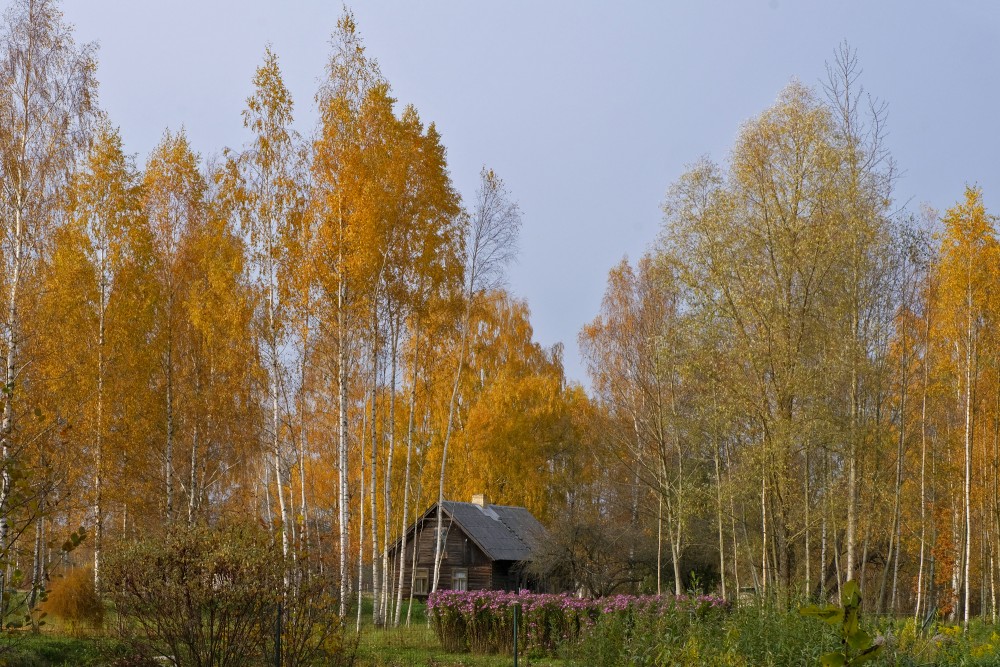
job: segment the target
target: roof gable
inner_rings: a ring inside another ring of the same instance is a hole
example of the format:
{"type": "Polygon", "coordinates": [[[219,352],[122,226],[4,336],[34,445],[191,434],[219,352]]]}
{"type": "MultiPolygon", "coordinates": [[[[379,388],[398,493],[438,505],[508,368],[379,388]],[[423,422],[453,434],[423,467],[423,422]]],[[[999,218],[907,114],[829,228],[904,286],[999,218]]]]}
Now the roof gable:
{"type": "MultiPolygon", "coordinates": [[[[472,503],[446,501],[441,505],[444,512],[483,552],[492,561],[530,561],[546,534],[545,529],[526,508],[513,506],[487,505],[483,507],[472,503]]],[[[436,514],[436,502],[415,522],[414,526],[436,514]]]]}
{"type": "Polygon", "coordinates": [[[471,539],[493,560],[520,561],[531,560],[535,549],[544,535],[545,530],[527,509],[520,507],[489,505],[484,507],[471,503],[444,501],[443,508],[471,539]]]}

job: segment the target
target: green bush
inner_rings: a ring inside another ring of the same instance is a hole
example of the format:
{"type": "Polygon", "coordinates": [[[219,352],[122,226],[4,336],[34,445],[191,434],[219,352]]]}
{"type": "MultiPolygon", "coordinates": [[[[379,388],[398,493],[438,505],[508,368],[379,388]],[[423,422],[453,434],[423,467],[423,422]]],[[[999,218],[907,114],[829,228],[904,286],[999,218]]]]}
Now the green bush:
{"type": "Polygon", "coordinates": [[[18,633],[5,634],[0,641],[0,665],[8,667],[106,667],[111,664],[107,659],[102,646],[103,640],[81,637],[72,637],[48,632],[34,633],[18,633]]]}
{"type": "Polygon", "coordinates": [[[571,666],[600,665],[608,667],[648,667],[714,665],[737,667],[818,665],[819,656],[835,648],[835,643],[824,625],[803,617],[769,601],[765,601],[724,611],[719,609],[697,610],[678,609],[673,613],[653,614],[634,609],[601,614],[577,642],[565,644],[561,652],[571,666]]]}
{"type": "Polygon", "coordinates": [[[600,598],[577,598],[566,595],[521,593],[494,591],[444,591],[436,591],[428,597],[427,610],[444,649],[454,652],[469,650],[475,653],[510,653],[513,649],[513,621],[515,608],[520,610],[518,645],[521,651],[533,657],[556,654],[564,647],[583,643],[588,651],[602,651],[601,633],[608,632],[621,642],[611,643],[617,651],[624,643],[631,644],[635,633],[647,637],[642,643],[644,651],[651,652],[658,650],[658,637],[666,632],[681,633],[675,626],[686,626],[693,621],[709,622],[725,613],[729,606],[724,600],[713,596],[638,596],[622,595],[600,598]]]}

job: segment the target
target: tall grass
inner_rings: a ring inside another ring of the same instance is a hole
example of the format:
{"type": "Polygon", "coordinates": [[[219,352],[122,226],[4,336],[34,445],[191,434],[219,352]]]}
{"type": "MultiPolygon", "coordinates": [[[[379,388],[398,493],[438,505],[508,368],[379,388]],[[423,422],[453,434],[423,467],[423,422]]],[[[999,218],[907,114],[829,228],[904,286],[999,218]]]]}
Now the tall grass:
{"type": "MultiPolygon", "coordinates": [[[[818,666],[820,656],[839,647],[837,629],[817,619],[800,615],[795,607],[787,608],[766,599],[721,613],[697,617],[681,614],[654,616],[609,614],[601,617],[578,642],[564,644],[560,653],[572,667],[599,665],[606,667],[651,667],[713,665],[729,667],[751,667],[818,666]]],[[[1000,665],[1000,627],[974,620],[967,633],[956,625],[941,622],[920,633],[911,620],[884,618],[861,619],[867,630],[884,648],[869,665],[908,667],[981,667],[1000,665]]]]}
{"type": "MultiPolygon", "coordinates": [[[[618,596],[593,600],[522,593],[442,591],[431,598],[427,609],[443,652],[510,655],[513,648],[513,607],[518,604],[522,612],[518,644],[522,656],[538,659],[547,656],[558,657],[571,667],[651,667],[713,665],[736,667],[819,666],[821,656],[841,648],[839,630],[817,618],[801,615],[795,602],[789,606],[764,598],[733,608],[715,598],[618,596]]],[[[861,616],[865,631],[883,646],[879,655],[867,664],[912,667],[929,665],[956,666],[1000,665],[1000,630],[982,622],[974,622],[967,633],[957,626],[939,623],[920,633],[911,621],[861,616]]]]}

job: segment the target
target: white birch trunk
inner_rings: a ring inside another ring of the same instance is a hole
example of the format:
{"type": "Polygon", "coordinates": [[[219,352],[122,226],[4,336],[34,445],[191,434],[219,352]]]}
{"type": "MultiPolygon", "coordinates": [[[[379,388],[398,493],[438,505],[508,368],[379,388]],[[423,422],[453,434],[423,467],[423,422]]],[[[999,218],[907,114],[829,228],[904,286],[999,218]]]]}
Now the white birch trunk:
{"type": "Polygon", "coordinates": [[[762,593],[766,594],[767,590],[769,573],[767,552],[768,536],[767,515],[766,504],[767,500],[766,491],[766,474],[762,472],[761,487],[761,510],[762,544],[761,556],[762,568],[762,593]]]}
{"type": "Polygon", "coordinates": [[[369,474],[370,478],[369,498],[370,506],[370,525],[371,565],[373,589],[373,605],[372,614],[373,622],[377,627],[382,624],[379,616],[381,595],[380,567],[378,543],[377,506],[377,455],[378,443],[377,410],[378,357],[377,348],[377,315],[373,320],[372,361],[372,382],[370,400],[371,439],[369,456],[370,462],[369,474]]]}
{"type": "Polygon", "coordinates": [[[100,288],[100,300],[98,342],[98,368],[96,406],[95,452],[94,489],[94,509],[95,519],[94,552],[94,580],[95,590],[100,594],[101,588],[101,560],[104,534],[103,523],[104,518],[103,505],[103,456],[104,391],[106,291],[103,267],[100,288]]]}
{"type": "Polygon", "coordinates": [[[401,620],[402,597],[405,580],[405,559],[407,546],[408,510],[411,480],[411,466],[415,420],[415,409],[420,329],[416,326],[413,335],[413,344],[414,348],[408,414],[407,437],[407,453],[404,474],[404,494],[402,506],[402,514],[399,556],[399,578],[397,587],[396,606],[394,618],[394,626],[399,627],[401,620]]]}
{"type": "MultiPolygon", "coordinates": [[[[174,476],[173,457],[174,435],[174,411],[173,382],[172,325],[168,323],[166,362],[166,441],[165,458],[166,512],[168,522],[172,522],[174,515],[174,476]]],[[[171,309],[170,304],[167,309],[171,309]]]]}
{"type": "Polygon", "coordinates": [[[384,518],[383,533],[382,570],[384,577],[384,589],[381,604],[380,616],[384,624],[388,623],[391,584],[389,554],[391,514],[391,484],[392,466],[395,444],[395,403],[397,364],[398,340],[398,325],[391,325],[390,363],[389,410],[388,433],[388,447],[384,467],[383,502],[383,514],[384,518]]]}
{"type": "Polygon", "coordinates": [[[963,574],[964,603],[962,620],[964,629],[968,631],[970,606],[970,591],[969,587],[971,554],[971,477],[972,455],[972,425],[973,375],[972,371],[974,338],[973,327],[971,277],[967,290],[967,306],[966,365],[965,382],[966,386],[965,405],[965,433],[964,442],[965,446],[964,467],[964,536],[965,540],[964,549],[963,574]]]}
{"type": "Polygon", "coordinates": [[[435,592],[438,588],[442,555],[442,540],[444,489],[446,474],[447,454],[454,421],[454,416],[468,344],[468,332],[471,316],[471,300],[473,295],[468,293],[462,328],[462,342],[460,355],[450,399],[447,424],[442,451],[436,521],[434,562],[431,592],[435,592]]]}
{"type": "MultiPolygon", "coordinates": [[[[337,304],[338,412],[338,479],[339,495],[338,510],[340,599],[339,597],[339,617],[345,617],[348,592],[347,552],[348,548],[348,469],[348,416],[347,412],[348,392],[346,367],[347,361],[347,343],[345,310],[347,305],[346,282],[342,247],[338,254],[338,270],[340,274],[338,279],[337,304]]],[[[341,241],[344,237],[344,222],[342,212],[339,219],[341,241]]]]}
{"type": "Polygon", "coordinates": [[[920,473],[920,549],[917,582],[917,597],[915,605],[914,622],[919,624],[921,611],[925,600],[924,590],[925,586],[924,580],[925,558],[927,539],[927,507],[926,467],[928,450],[927,429],[927,411],[929,376],[930,332],[930,325],[931,319],[929,302],[926,307],[924,334],[924,350],[921,407],[921,450],[920,473]]]}
{"type": "Polygon", "coordinates": [[[360,489],[359,518],[357,573],[358,588],[357,593],[356,631],[361,632],[363,593],[364,559],[365,533],[365,495],[366,491],[364,470],[365,462],[365,447],[367,440],[367,411],[362,410],[362,426],[360,442],[359,465],[360,465],[359,476],[360,489]]]}

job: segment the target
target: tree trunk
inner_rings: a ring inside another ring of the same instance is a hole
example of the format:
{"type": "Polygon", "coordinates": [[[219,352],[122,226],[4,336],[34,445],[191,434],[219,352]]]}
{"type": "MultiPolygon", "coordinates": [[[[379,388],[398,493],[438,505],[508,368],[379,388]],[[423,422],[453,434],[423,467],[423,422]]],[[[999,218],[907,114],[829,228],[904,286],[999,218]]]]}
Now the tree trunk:
{"type": "Polygon", "coordinates": [[[729,452],[729,445],[724,442],[723,447],[723,451],[726,458],[726,467],[729,490],[729,505],[731,529],[731,535],[733,571],[736,595],[734,596],[738,603],[741,590],[740,584],[739,567],[739,552],[740,552],[736,526],[735,493],[732,477],[732,464],[729,452]]]}
{"type": "Polygon", "coordinates": [[[998,492],[1000,485],[1000,392],[996,392],[995,404],[992,474],[992,502],[991,511],[993,520],[991,524],[990,555],[990,563],[989,574],[991,594],[991,620],[995,623],[997,619],[996,575],[995,562],[998,552],[997,548],[1000,543],[1000,517],[998,517],[998,503],[1000,499],[998,492]]]}
{"type": "MultiPolygon", "coordinates": [[[[289,533],[290,525],[288,508],[285,500],[283,471],[284,461],[282,454],[282,427],[279,401],[281,368],[279,354],[277,311],[278,288],[273,257],[272,241],[269,236],[267,266],[268,277],[267,294],[268,320],[267,342],[270,359],[270,380],[269,385],[271,396],[271,448],[274,459],[275,475],[281,527],[282,553],[284,560],[288,561],[291,549],[289,533]]],[[[289,584],[286,576],[285,585],[289,584]]]]}
{"type": "Polygon", "coordinates": [[[407,451],[404,475],[404,494],[402,504],[402,514],[399,556],[399,573],[394,620],[394,627],[398,627],[401,621],[402,595],[405,579],[405,557],[407,545],[408,515],[408,509],[411,479],[411,463],[413,447],[413,439],[415,423],[415,406],[416,394],[420,329],[419,324],[414,328],[413,337],[413,362],[410,380],[411,384],[408,411],[407,438],[407,451]]]}
{"type": "MultiPolygon", "coordinates": [[[[194,523],[198,492],[197,467],[200,430],[200,416],[197,412],[202,404],[200,373],[198,352],[195,352],[195,379],[195,411],[193,422],[193,432],[191,445],[190,458],[189,492],[188,497],[188,524],[190,525],[194,523]]],[[[281,491],[279,486],[279,496],[281,491]]]]}
{"type": "Polygon", "coordinates": [[[173,488],[174,484],[173,451],[174,430],[173,363],[172,344],[172,326],[168,322],[167,329],[166,376],[166,444],[165,458],[166,480],[166,513],[168,522],[172,522],[174,514],[174,499],[173,488]]]}
{"type": "Polygon", "coordinates": [[[367,440],[367,411],[362,410],[362,425],[359,460],[360,467],[359,474],[360,492],[358,534],[358,548],[357,565],[358,579],[356,625],[357,632],[361,632],[362,614],[364,565],[365,527],[365,469],[365,444],[367,440]]]}
{"type": "Polygon", "coordinates": [[[683,583],[683,578],[681,568],[681,559],[682,555],[681,546],[681,523],[679,519],[676,522],[676,528],[670,531],[671,538],[670,545],[673,563],[674,580],[675,595],[679,597],[684,594],[683,583]]]}
{"type": "Polygon", "coordinates": [[[38,516],[35,521],[35,539],[33,552],[32,573],[32,584],[28,602],[28,606],[29,610],[34,609],[38,601],[40,591],[44,588],[43,567],[45,543],[44,538],[44,498],[41,498],[40,503],[38,516]]]}
{"type": "MultiPolygon", "coordinates": [[[[862,556],[860,561],[857,565],[859,569],[859,592],[863,597],[866,587],[866,572],[869,554],[869,550],[872,528],[870,518],[865,524],[865,529],[862,547],[862,556]]],[[[872,509],[874,512],[874,501],[872,509]]]]}
{"type": "MultiPolygon", "coordinates": [[[[342,247],[338,252],[338,269],[340,273],[338,280],[337,301],[338,419],[338,480],[339,492],[338,513],[339,535],[339,573],[340,579],[339,616],[343,617],[346,612],[346,604],[348,592],[347,569],[348,533],[348,447],[348,392],[346,367],[347,361],[347,343],[345,310],[347,306],[347,286],[344,274],[344,260],[342,247]]],[[[342,212],[339,219],[341,241],[344,237],[344,222],[342,212]]]]}
{"type": "Polygon", "coordinates": [[[805,564],[805,590],[807,594],[811,587],[810,528],[810,476],[809,445],[807,440],[804,455],[804,495],[803,504],[805,516],[804,534],[805,550],[804,556],[805,564]]]}
{"type": "MultiPolygon", "coordinates": [[[[907,418],[906,407],[906,400],[908,396],[910,355],[907,345],[907,333],[905,329],[901,338],[900,398],[899,419],[899,435],[897,451],[896,482],[894,501],[894,529],[895,551],[893,558],[893,573],[890,604],[890,610],[894,615],[897,611],[897,600],[899,565],[901,546],[901,494],[903,482],[903,462],[905,451],[906,423],[907,418]]],[[[905,259],[902,270],[904,277],[904,281],[902,289],[903,299],[903,306],[909,308],[909,282],[907,278],[905,259]]]]}
{"type": "Polygon", "coordinates": [[[382,625],[380,616],[381,586],[379,572],[377,510],[377,457],[378,439],[377,416],[378,347],[377,313],[372,317],[373,337],[371,350],[372,382],[370,393],[370,421],[371,437],[369,457],[370,461],[369,471],[370,479],[369,495],[370,511],[370,525],[371,563],[373,594],[373,607],[372,612],[373,622],[377,627],[382,625]]]}
{"type": "Polygon", "coordinates": [[[657,571],[656,579],[657,585],[657,596],[662,595],[662,545],[663,541],[662,537],[663,529],[663,498],[662,493],[658,493],[658,500],[657,529],[657,553],[656,557],[657,571]]]}
{"type": "Polygon", "coordinates": [[[965,522],[964,527],[965,538],[963,570],[964,605],[962,618],[964,630],[968,631],[969,619],[969,585],[971,554],[971,501],[972,427],[973,375],[972,371],[974,338],[973,329],[971,281],[967,289],[967,303],[968,313],[966,343],[966,373],[965,382],[966,386],[965,405],[965,433],[964,442],[965,446],[964,503],[965,522]]]}
{"type": "Polygon", "coordinates": [[[382,607],[380,615],[384,624],[388,624],[390,592],[392,579],[389,575],[390,570],[389,553],[391,513],[391,484],[392,466],[395,444],[395,406],[399,321],[394,317],[390,321],[391,330],[390,353],[388,449],[384,466],[383,507],[384,516],[383,537],[382,570],[384,574],[385,590],[383,594],[382,607]]]}
{"type": "Polygon", "coordinates": [[[473,293],[470,287],[467,297],[463,319],[461,349],[449,405],[448,417],[442,451],[441,467],[440,471],[438,500],[436,516],[435,551],[431,592],[436,592],[439,582],[442,553],[442,540],[444,489],[446,470],[447,454],[454,421],[454,416],[467,349],[473,293]]]}
{"type": "MultiPolygon", "coordinates": [[[[857,438],[858,404],[857,371],[853,348],[851,352],[852,358],[850,397],[850,421],[849,436],[847,508],[846,545],[846,581],[854,580],[854,574],[856,557],[855,550],[857,523],[857,438]]],[[[857,324],[852,324],[852,333],[856,333],[857,324]]]]}
{"type": "MultiPolygon", "coordinates": [[[[15,424],[14,403],[16,395],[18,334],[20,327],[18,303],[20,284],[24,258],[25,234],[25,222],[22,217],[25,205],[22,192],[24,186],[22,169],[18,168],[16,172],[14,218],[13,230],[7,229],[13,241],[13,268],[7,295],[7,318],[4,334],[6,348],[3,392],[3,413],[0,422],[0,558],[6,559],[9,555],[10,542],[9,507],[12,490],[11,468],[13,452],[12,438],[15,424]]],[[[0,623],[6,623],[7,607],[2,597],[8,586],[5,569],[0,569],[0,623]]],[[[21,154],[25,154],[28,137],[28,100],[26,95],[23,99],[24,107],[24,125],[22,137],[21,154]]]]}
{"type": "Polygon", "coordinates": [[[103,523],[104,516],[103,499],[103,464],[104,383],[105,357],[105,332],[106,292],[103,268],[100,289],[100,301],[98,337],[98,368],[96,406],[94,496],[95,527],[94,532],[94,584],[96,592],[101,593],[101,560],[104,534],[103,523]]]}
{"type": "Polygon", "coordinates": [[[930,336],[930,326],[931,316],[930,305],[928,302],[925,306],[924,339],[924,355],[922,372],[921,421],[921,451],[920,474],[920,549],[917,582],[917,597],[915,606],[914,619],[915,623],[919,623],[921,611],[925,596],[924,570],[926,549],[927,508],[926,467],[928,450],[927,431],[927,410],[929,375],[930,336]]]}
{"type": "MultiPolygon", "coordinates": [[[[414,546],[412,555],[410,589],[408,600],[406,622],[407,627],[410,626],[412,615],[414,595],[414,588],[416,577],[416,568],[418,560],[418,549],[419,543],[423,530],[423,523],[421,523],[419,528],[415,528],[414,539],[414,546]]],[[[414,513],[416,514],[419,510],[423,487],[423,475],[418,473],[418,480],[417,491],[415,495],[415,504],[414,513]]],[[[424,465],[420,465],[420,471],[421,473],[424,465]]]]}
{"type": "Polygon", "coordinates": [[[762,553],[761,557],[762,569],[762,593],[766,594],[767,590],[769,576],[768,559],[767,553],[768,541],[767,504],[767,492],[766,475],[762,470],[761,481],[761,515],[762,537],[762,553]]]}

